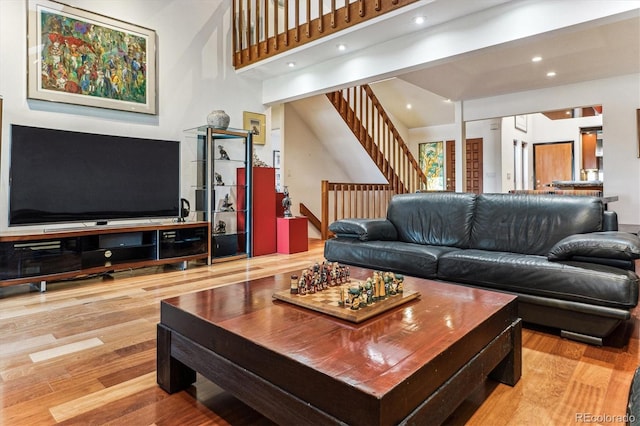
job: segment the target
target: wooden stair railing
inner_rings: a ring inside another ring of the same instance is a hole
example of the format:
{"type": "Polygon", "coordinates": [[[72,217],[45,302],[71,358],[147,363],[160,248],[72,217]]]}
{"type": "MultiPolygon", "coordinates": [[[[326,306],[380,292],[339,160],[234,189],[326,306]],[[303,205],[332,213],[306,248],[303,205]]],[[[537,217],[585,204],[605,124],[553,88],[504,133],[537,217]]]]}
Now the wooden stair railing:
{"type": "Polygon", "coordinates": [[[300,202],[299,208],[300,214],[307,217],[310,224],[314,226],[319,232],[322,232],[322,228],[321,221],[305,204],[301,203],[300,202]]]}
{"type": "Polygon", "coordinates": [[[322,180],[321,204],[322,202],[321,235],[324,240],[331,236],[327,226],[334,221],[345,218],[368,218],[385,217],[388,203],[394,194],[413,192],[427,188],[425,176],[411,152],[370,87],[363,85],[326,94],[330,101],[389,183],[385,184],[345,183],[334,183],[322,180]]]}
{"type": "Polygon", "coordinates": [[[414,192],[421,189],[426,189],[426,177],[420,168],[418,163],[374,93],[368,85],[363,85],[345,89],[327,94],[328,98],[384,176],[395,191],[399,193],[414,192]]]}
{"type": "Polygon", "coordinates": [[[320,227],[321,225],[321,237],[324,241],[332,236],[328,228],[330,223],[343,218],[375,218],[386,217],[386,211],[391,197],[397,193],[390,184],[344,183],[336,183],[323,180],[321,184],[322,202],[320,227]]]}
{"type": "Polygon", "coordinates": [[[323,0],[232,0],[232,24],[233,64],[236,70],[277,55],[308,43],[336,33],[411,4],[419,0],[335,0],[329,1],[323,0]]]}

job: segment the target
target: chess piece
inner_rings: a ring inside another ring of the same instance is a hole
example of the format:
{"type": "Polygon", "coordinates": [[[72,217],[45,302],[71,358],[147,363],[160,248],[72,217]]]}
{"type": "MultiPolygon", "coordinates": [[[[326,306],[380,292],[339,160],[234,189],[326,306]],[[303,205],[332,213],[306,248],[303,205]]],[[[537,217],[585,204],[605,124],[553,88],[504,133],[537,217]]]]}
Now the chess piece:
{"type": "Polygon", "coordinates": [[[366,281],[364,285],[364,287],[366,294],[366,303],[369,305],[373,304],[374,300],[373,293],[373,285],[372,280],[369,276],[366,281]]]}
{"type": "Polygon", "coordinates": [[[222,145],[218,145],[218,148],[220,156],[219,160],[230,160],[230,158],[226,151],[223,147],[222,145]]]}
{"type": "Polygon", "coordinates": [[[404,283],[403,285],[404,277],[404,276],[399,274],[395,274],[395,278],[397,281],[397,285],[396,290],[398,293],[402,293],[404,288],[404,283]]]}
{"type": "Polygon", "coordinates": [[[306,280],[305,271],[303,271],[303,275],[300,278],[298,282],[298,294],[303,296],[306,295],[306,280]]]}
{"type": "Polygon", "coordinates": [[[360,300],[361,292],[359,287],[350,287],[349,290],[349,295],[351,302],[351,308],[349,309],[355,310],[359,310],[360,306],[360,300]]]}

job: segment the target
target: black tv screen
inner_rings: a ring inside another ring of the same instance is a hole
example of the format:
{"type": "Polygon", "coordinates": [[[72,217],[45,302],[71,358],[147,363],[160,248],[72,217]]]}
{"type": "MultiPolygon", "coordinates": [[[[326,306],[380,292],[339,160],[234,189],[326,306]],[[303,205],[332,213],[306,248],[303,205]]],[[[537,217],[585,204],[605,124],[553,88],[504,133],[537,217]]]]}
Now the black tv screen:
{"type": "Polygon", "coordinates": [[[103,221],[121,219],[160,218],[177,217],[179,213],[180,171],[180,141],[155,140],[113,136],[12,125],[9,194],[9,226],[69,222],[103,221]]]}

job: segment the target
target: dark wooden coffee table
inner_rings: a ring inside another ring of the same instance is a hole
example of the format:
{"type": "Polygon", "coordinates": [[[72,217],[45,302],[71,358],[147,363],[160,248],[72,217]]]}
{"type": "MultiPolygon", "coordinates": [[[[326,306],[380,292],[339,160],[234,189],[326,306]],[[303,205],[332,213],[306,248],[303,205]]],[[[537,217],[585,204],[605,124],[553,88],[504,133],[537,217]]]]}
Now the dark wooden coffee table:
{"type": "MultiPolygon", "coordinates": [[[[489,377],[513,386],[521,376],[521,321],[517,316],[516,296],[451,284],[406,277],[405,288],[420,290],[421,297],[358,324],[352,323],[271,298],[273,293],[288,287],[291,272],[172,298],[161,302],[161,321],[158,325],[157,358],[157,382],[169,394],[187,388],[194,382],[198,372],[278,424],[337,424],[388,425],[400,423],[431,424],[443,422],[476,387],[489,377]]],[[[363,279],[372,271],[352,267],[352,277],[363,279]]]]}

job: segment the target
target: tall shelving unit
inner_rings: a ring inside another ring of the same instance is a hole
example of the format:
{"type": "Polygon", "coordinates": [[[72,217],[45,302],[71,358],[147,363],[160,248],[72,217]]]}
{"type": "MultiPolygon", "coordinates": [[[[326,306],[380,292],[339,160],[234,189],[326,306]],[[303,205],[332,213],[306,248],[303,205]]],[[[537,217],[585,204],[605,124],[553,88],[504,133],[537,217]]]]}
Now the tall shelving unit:
{"type": "Polygon", "coordinates": [[[206,125],[184,130],[188,137],[195,139],[196,146],[197,180],[195,187],[195,209],[199,220],[208,221],[211,225],[211,262],[223,261],[252,256],[252,247],[251,243],[252,227],[251,218],[253,201],[252,196],[252,158],[253,152],[251,131],[231,128],[221,129],[206,125]],[[238,170],[243,170],[244,179],[238,179],[238,170]],[[228,158],[223,158],[221,148],[227,154],[228,158]]]}

